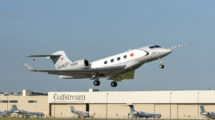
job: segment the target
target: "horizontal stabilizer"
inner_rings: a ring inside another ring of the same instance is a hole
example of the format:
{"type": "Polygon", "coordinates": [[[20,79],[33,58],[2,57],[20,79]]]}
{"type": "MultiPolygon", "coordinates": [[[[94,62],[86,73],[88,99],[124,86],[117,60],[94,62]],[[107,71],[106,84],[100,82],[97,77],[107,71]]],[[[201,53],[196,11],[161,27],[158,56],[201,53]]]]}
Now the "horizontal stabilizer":
{"type": "Polygon", "coordinates": [[[60,57],[62,55],[29,55],[31,56],[26,56],[29,57],[60,57]]]}
{"type": "Polygon", "coordinates": [[[38,71],[27,64],[24,63],[24,65],[28,70],[33,71],[38,71]]]}

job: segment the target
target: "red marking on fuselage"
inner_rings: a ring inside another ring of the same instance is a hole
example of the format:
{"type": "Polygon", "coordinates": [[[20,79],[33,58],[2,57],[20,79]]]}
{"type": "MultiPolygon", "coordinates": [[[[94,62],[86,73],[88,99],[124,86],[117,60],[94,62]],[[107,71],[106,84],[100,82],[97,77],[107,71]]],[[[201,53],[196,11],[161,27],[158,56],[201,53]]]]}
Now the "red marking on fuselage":
{"type": "Polygon", "coordinates": [[[130,56],[133,57],[134,55],[134,53],[131,53],[130,56]]]}
{"type": "Polygon", "coordinates": [[[65,59],[63,58],[62,56],[61,60],[65,59]]]}

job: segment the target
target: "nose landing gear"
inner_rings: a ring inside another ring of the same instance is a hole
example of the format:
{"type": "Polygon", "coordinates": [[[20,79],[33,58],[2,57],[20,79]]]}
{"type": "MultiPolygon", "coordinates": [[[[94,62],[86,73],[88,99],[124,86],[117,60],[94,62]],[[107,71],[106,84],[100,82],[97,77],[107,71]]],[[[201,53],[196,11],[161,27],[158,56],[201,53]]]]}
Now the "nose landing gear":
{"type": "Polygon", "coordinates": [[[159,57],[158,61],[160,65],[160,69],[164,69],[165,67],[162,63],[161,59],[159,57]]]}
{"type": "Polygon", "coordinates": [[[160,68],[163,69],[166,67],[164,65],[160,65],[160,68]]]}

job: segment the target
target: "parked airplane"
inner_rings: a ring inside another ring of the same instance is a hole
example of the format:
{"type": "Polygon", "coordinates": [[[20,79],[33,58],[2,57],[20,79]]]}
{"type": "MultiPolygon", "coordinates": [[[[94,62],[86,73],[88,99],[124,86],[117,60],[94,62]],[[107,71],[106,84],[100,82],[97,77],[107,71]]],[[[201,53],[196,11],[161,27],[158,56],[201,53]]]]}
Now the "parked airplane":
{"type": "Polygon", "coordinates": [[[117,82],[119,82],[125,79],[134,79],[134,76],[135,70],[145,63],[150,62],[155,60],[159,60],[158,61],[162,70],[164,66],[162,63],[161,59],[171,53],[173,49],[186,45],[187,44],[181,44],[183,45],[178,45],[167,49],[163,48],[158,45],[153,45],[131,50],[115,55],[95,61],[90,63],[85,59],[72,62],[68,59],[64,51],[58,51],[50,55],[32,55],[27,57],[45,57],[52,60],[55,65],[56,70],[37,70],[26,64],[23,65],[26,67],[30,70],[34,72],[47,72],[48,74],[59,75],[60,78],[65,79],[74,79],[89,78],[93,80],[94,80],[94,85],[99,87],[100,83],[99,78],[108,78],[109,80],[113,80],[111,83],[112,88],[117,86],[117,82]]]}
{"type": "Polygon", "coordinates": [[[70,106],[71,112],[76,115],[77,115],[78,118],[91,118],[93,117],[89,115],[89,112],[79,111],[75,110],[73,106],[70,106]]]}
{"type": "Polygon", "coordinates": [[[209,112],[205,111],[205,109],[203,105],[200,106],[201,111],[200,114],[206,116],[208,118],[210,118],[215,119],[215,112],[209,112]]]}
{"type": "Polygon", "coordinates": [[[130,111],[131,111],[130,115],[132,115],[132,118],[160,118],[161,116],[161,114],[152,113],[148,113],[140,111],[137,111],[135,110],[133,105],[127,105],[130,107],[130,111]]]}
{"type": "Polygon", "coordinates": [[[16,113],[18,118],[19,116],[20,115],[25,118],[32,117],[42,117],[40,118],[44,117],[44,114],[41,112],[31,112],[24,110],[20,110],[18,109],[13,112],[16,113]]]}
{"type": "Polygon", "coordinates": [[[17,109],[16,105],[12,105],[11,109],[7,111],[0,111],[0,116],[6,117],[11,115],[16,109],[17,111],[17,109]]]}

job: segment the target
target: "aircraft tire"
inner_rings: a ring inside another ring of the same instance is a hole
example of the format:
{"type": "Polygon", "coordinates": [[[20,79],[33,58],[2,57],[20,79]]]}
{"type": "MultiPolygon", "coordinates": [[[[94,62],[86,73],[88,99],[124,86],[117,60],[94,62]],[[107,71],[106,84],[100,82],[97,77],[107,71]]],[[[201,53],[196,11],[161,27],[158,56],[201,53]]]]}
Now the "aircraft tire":
{"type": "Polygon", "coordinates": [[[111,83],[111,87],[116,87],[117,86],[117,82],[113,81],[111,83]]]}
{"type": "Polygon", "coordinates": [[[160,65],[160,68],[163,69],[166,67],[164,65],[160,65]]]}
{"type": "Polygon", "coordinates": [[[96,80],[93,82],[94,86],[99,86],[100,85],[100,81],[98,80],[96,80]]]}

